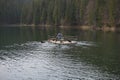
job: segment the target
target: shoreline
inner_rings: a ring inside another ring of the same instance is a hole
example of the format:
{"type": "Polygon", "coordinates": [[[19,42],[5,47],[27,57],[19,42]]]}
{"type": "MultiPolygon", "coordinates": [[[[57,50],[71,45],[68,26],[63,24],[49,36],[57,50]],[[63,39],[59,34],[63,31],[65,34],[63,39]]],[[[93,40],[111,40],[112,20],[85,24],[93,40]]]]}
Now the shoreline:
{"type": "Polygon", "coordinates": [[[84,25],[80,26],[81,25],[73,25],[75,26],[69,25],[46,25],[48,24],[44,25],[45,24],[41,25],[37,25],[31,24],[30,25],[24,24],[12,24],[8,25],[9,24],[5,25],[0,25],[1,28],[1,26],[4,27],[40,27],[41,26],[46,27],[57,26],[61,28],[77,28],[83,30],[94,30],[98,31],[111,32],[116,32],[116,31],[120,32],[120,28],[112,27],[110,27],[104,26],[100,28],[101,27],[96,27],[84,25]]]}
{"type": "MultiPolygon", "coordinates": [[[[120,28],[112,27],[110,27],[104,26],[100,28],[100,27],[87,26],[85,25],[81,26],[77,25],[79,26],[75,26],[73,27],[78,29],[85,30],[94,30],[98,31],[111,32],[116,32],[116,31],[120,32],[120,28]]],[[[59,26],[62,28],[67,28],[71,27],[72,28],[71,26],[59,26]]]]}
{"type": "MultiPolygon", "coordinates": [[[[104,26],[100,28],[100,27],[87,26],[82,26],[81,29],[86,30],[95,30],[99,31],[110,32],[108,31],[113,32],[117,31],[117,28],[115,27],[110,27],[104,26]]],[[[119,29],[118,31],[120,31],[119,29]]]]}
{"type": "Polygon", "coordinates": [[[30,25],[24,24],[9,24],[11,25],[8,24],[6,25],[0,25],[1,26],[5,27],[3,26],[11,27],[20,27],[25,26],[23,27],[27,26],[25,27],[29,26],[27,27],[39,26],[53,26],[51,25],[40,25],[28,24],[30,25]]]}

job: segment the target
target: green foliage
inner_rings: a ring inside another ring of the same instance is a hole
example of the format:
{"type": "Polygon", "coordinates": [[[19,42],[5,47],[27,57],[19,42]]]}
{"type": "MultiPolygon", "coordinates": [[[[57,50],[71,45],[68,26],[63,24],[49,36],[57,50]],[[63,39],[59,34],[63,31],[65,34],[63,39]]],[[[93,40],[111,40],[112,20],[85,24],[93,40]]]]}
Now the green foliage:
{"type": "Polygon", "coordinates": [[[90,25],[94,25],[100,27],[106,24],[108,24],[111,26],[117,25],[116,24],[117,22],[115,21],[119,21],[119,18],[115,16],[118,15],[120,13],[119,10],[119,3],[118,5],[119,0],[0,0],[0,24],[36,24],[34,25],[43,24],[54,24],[56,25],[61,24],[66,25],[64,24],[71,25],[76,25],[74,24],[83,25],[85,24],[90,25]]]}
{"type": "Polygon", "coordinates": [[[108,3],[109,7],[108,5],[109,17],[109,24],[112,26],[114,26],[115,22],[115,9],[116,11],[115,6],[115,1],[117,0],[112,0],[108,1],[108,3]]]}

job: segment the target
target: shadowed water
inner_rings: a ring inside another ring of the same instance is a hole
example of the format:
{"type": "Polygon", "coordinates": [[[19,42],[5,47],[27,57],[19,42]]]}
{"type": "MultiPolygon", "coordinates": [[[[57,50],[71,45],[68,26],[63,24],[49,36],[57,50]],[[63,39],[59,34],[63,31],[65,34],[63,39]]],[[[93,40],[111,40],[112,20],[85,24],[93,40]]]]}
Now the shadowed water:
{"type": "MultiPolygon", "coordinates": [[[[24,32],[21,39],[18,31],[14,32],[10,31],[12,30],[15,29],[13,30],[20,29],[16,28],[9,29],[8,27],[8,32],[13,33],[17,33],[15,34],[8,34],[5,30],[4,32],[2,28],[2,31],[7,34],[4,35],[10,35],[8,36],[0,36],[1,38],[0,59],[0,79],[3,80],[111,80],[119,80],[120,78],[120,72],[119,56],[120,58],[119,51],[119,43],[115,44],[117,42],[114,42],[120,39],[116,37],[115,41],[113,40],[113,34],[109,33],[103,37],[102,39],[103,35],[103,33],[97,33],[96,37],[99,37],[95,39],[92,38],[91,34],[94,35],[93,33],[83,32],[77,31],[80,32],[77,43],[73,45],[60,45],[47,42],[47,38],[43,37],[46,34],[40,34],[45,31],[43,29],[35,28],[35,34],[31,33],[31,28],[23,29],[23,31],[29,31],[27,33],[31,34],[31,37],[26,35],[26,33],[24,32]],[[45,43],[41,43],[41,40],[45,40],[45,43]],[[4,38],[6,37],[12,37],[10,38],[4,38]],[[7,39],[6,40],[6,41],[3,40],[7,39]],[[18,40],[13,40],[16,39],[18,40]]],[[[62,30],[65,35],[67,35],[68,34],[70,30],[66,30],[62,30]]],[[[78,35],[78,33],[72,32],[73,33],[69,35],[78,35]]],[[[52,34],[53,35],[56,33],[49,32],[50,30],[46,31],[52,34]]]]}

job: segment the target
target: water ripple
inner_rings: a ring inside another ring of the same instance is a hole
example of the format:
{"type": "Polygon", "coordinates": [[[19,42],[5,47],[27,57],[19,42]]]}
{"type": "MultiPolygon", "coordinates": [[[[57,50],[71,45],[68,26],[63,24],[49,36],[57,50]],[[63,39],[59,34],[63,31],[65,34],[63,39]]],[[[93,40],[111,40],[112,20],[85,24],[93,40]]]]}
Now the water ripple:
{"type": "Polygon", "coordinates": [[[43,43],[34,41],[35,42],[29,42],[21,44],[15,44],[10,46],[6,46],[4,50],[0,50],[0,69],[1,73],[0,76],[1,80],[88,80],[107,79],[116,79],[120,78],[114,75],[103,72],[100,71],[99,68],[96,67],[91,64],[89,64],[84,61],[76,55],[78,52],[82,52],[78,50],[80,49],[76,49],[76,47],[81,46],[94,46],[95,44],[96,43],[88,42],[79,42],[75,45],[71,46],[72,45],[62,45],[52,44],[48,42],[43,43]],[[8,75],[7,77],[5,76],[8,75]]]}

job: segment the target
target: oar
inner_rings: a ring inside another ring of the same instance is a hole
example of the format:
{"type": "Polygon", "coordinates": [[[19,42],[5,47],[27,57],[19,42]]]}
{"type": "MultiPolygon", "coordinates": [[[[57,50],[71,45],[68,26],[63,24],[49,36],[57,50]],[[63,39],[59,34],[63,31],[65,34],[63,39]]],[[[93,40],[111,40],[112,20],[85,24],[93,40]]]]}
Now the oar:
{"type": "Polygon", "coordinates": [[[45,43],[45,41],[40,41],[41,43],[45,43]]]}

